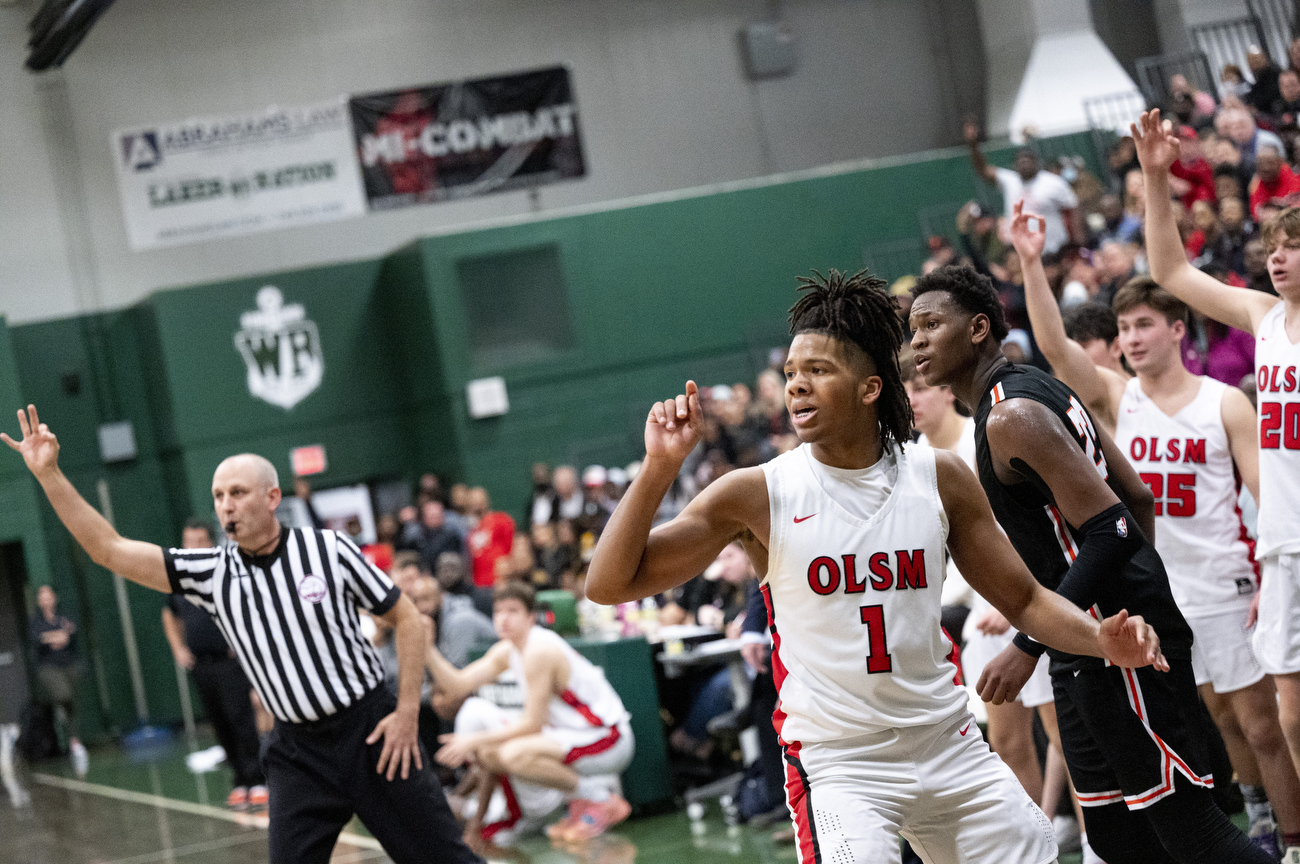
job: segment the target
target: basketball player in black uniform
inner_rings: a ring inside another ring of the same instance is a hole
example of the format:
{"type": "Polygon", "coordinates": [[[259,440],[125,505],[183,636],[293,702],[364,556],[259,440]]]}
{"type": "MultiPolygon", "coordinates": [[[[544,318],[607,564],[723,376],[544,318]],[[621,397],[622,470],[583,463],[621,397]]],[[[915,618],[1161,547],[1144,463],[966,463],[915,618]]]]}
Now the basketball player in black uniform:
{"type": "MultiPolygon", "coordinates": [[[[1191,631],[1175,603],[1162,562],[1148,539],[1154,536],[1154,508],[1150,491],[1069,387],[1032,367],[1007,363],[1000,348],[1008,329],[992,282],[969,268],[946,266],[922,278],[916,286],[910,318],[917,369],[930,386],[946,385],[975,412],[978,474],[1000,524],[1039,582],[1101,618],[1123,609],[1146,618],[1160,636],[1171,671],[1125,669],[1085,657],[1050,650],[1052,680],[1064,753],[1084,811],[1089,843],[1107,864],[1154,864],[1158,862],[1264,862],[1270,861],[1216,806],[1208,790],[1212,784],[1202,743],[1203,722],[1190,661],[1191,631]]],[[[1018,694],[1045,648],[1022,635],[987,667],[978,686],[982,697],[997,704],[1018,694]]]]}

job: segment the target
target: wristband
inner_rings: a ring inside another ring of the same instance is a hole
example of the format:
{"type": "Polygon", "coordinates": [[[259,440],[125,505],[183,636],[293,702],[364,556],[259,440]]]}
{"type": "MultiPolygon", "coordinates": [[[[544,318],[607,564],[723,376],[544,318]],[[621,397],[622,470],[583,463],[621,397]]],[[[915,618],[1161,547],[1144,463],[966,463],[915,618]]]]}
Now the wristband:
{"type": "Polygon", "coordinates": [[[1031,657],[1036,659],[1042,656],[1046,649],[1046,646],[1033,640],[1024,633],[1018,632],[1013,639],[1012,644],[1031,657]]]}

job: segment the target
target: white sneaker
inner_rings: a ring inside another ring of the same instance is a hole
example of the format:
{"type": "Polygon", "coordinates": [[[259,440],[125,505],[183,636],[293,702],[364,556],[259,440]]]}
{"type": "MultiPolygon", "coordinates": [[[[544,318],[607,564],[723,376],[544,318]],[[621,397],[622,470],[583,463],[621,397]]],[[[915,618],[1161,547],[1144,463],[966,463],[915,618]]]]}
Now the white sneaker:
{"type": "Polygon", "coordinates": [[[1081,830],[1076,817],[1060,815],[1052,818],[1052,826],[1059,851],[1063,854],[1081,851],[1081,830]]]}
{"type": "Polygon", "coordinates": [[[1082,848],[1082,864],[1105,864],[1105,862],[1093,851],[1088,842],[1085,835],[1081,840],[1082,848]]]}
{"type": "Polygon", "coordinates": [[[70,744],[70,758],[75,772],[78,778],[84,778],[88,772],[88,754],[86,749],[80,741],[75,741],[70,744]]]}
{"type": "Polygon", "coordinates": [[[1283,864],[1300,864],[1300,847],[1294,846],[1286,848],[1281,860],[1283,864]]]}

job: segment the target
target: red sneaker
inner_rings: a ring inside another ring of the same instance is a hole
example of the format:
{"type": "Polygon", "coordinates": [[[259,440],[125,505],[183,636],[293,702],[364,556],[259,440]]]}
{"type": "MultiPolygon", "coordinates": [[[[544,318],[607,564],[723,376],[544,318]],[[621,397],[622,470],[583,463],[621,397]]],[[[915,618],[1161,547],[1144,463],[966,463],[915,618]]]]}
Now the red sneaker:
{"type": "Polygon", "coordinates": [[[257,785],[248,790],[247,806],[250,811],[266,809],[269,805],[269,793],[267,787],[263,785],[257,785]]]}
{"type": "Polygon", "coordinates": [[[249,793],[247,787],[235,787],[230,793],[227,799],[226,806],[231,809],[241,811],[246,810],[249,802],[249,793]]]}
{"type": "Polygon", "coordinates": [[[568,831],[576,825],[579,819],[592,802],[581,799],[574,799],[569,802],[568,814],[557,822],[544,828],[549,839],[559,842],[564,842],[568,831]]]}
{"type": "Polygon", "coordinates": [[[565,834],[565,840],[569,842],[580,842],[593,839],[627,818],[631,812],[630,804],[619,795],[612,795],[603,802],[586,802],[588,806],[573,825],[565,834]]]}

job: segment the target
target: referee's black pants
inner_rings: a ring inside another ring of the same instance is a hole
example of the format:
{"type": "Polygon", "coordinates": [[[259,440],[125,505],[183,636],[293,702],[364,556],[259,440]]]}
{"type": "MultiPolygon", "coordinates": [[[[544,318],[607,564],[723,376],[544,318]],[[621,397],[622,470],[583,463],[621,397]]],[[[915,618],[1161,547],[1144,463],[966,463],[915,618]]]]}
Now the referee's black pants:
{"type": "Polygon", "coordinates": [[[206,715],[234,773],[234,786],[246,788],[265,784],[265,780],[259,759],[259,741],[250,694],[250,685],[237,659],[226,655],[196,655],[192,676],[206,715]]]}
{"type": "Polygon", "coordinates": [[[461,831],[432,769],[428,753],[421,747],[424,768],[417,770],[412,764],[409,779],[402,780],[399,773],[391,782],[375,772],[383,741],[368,745],[364,741],[381,719],[394,710],[395,700],[382,685],[345,710],[320,721],[296,724],[278,721],[263,746],[262,757],[270,795],[270,861],[274,864],[327,864],[340,831],[355,813],[397,864],[434,861],[449,864],[482,864],[482,860],[462,842],[461,831]]]}

